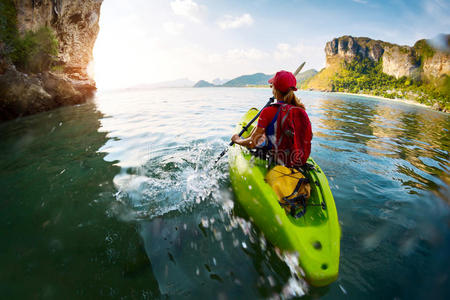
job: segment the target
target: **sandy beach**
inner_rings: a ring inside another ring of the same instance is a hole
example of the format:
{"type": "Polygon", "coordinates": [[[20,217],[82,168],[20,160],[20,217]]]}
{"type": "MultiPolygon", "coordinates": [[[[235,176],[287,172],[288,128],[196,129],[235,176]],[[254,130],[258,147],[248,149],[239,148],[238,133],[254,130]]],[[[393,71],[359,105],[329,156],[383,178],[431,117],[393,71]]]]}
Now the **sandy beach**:
{"type": "MultiPolygon", "coordinates": [[[[306,89],[308,90],[299,89],[299,91],[310,91],[327,93],[334,94],[351,95],[355,96],[359,96],[369,98],[376,98],[378,99],[391,101],[404,103],[407,104],[418,106],[436,111],[439,111],[434,109],[433,110],[432,106],[429,106],[410,99],[396,98],[393,99],[375,95],[365,94],[354,93],[342,92],[332,92],[328,91],[326,92],[318,90],[312,90],[306,89]]],[[[254,86],[246,86],[246,88],[270,88],[269,85],[256,85],[254,86]]],[[[446,113],[450,113],[450,112],[444,111],[440,111],[446,113]]]]}
{"type": "MultiPolygon", "coordinates": [[[[413,100],[408,99],[396,98],[393,99],[380,96],[373,95],[367,94],[352,93],[344,92],[325,92],[323,93],[338,94],[349,95],[365,97],[370,98],[374,98],[391,101],[399,102],[407,104],[419,106],[425,108],[432,109],[430,110],[439,111],[434,109],[430,106],[423,104],[413,100]]],[[[440,111],[446,113],[450,113],[450,112],[446,111],[440,111]]],[[[321,91],[317,90],[319,92],[323,92],[321,91]]],[[[315,90],[310,90],[313,91],[317,91],[315,90]]]]}
{"type": "Polygon", "coordinates": [[[352,93],[344,92],[330,92],[328,93],[339,94],[350,95],[366,97],[370,98],[374,98],[392,101],[400,102],[423,107],[432,109],[432,107],[418,102],[413,100],[408,99],[396,98],[393,99],[380,96],[373,95],[367,94],[352,93]]]}

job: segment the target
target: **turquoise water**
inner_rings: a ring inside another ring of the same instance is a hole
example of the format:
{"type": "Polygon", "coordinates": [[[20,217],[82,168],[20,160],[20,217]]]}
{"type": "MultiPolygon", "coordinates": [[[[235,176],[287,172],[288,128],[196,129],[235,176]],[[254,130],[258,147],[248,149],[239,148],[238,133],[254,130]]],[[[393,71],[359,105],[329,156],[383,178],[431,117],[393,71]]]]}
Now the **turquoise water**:
{"type": "Polygon", "coordinates": [[[143,298],[200,298],[227,299],[296,297],[334,299],[444,299],[450,297],[450,208],[449,186],[450,116],[423,108],[389,101],[333,94],[299,92],[312,121],[314,133],[312,155],[327,174],[335,199],[342,230],[339,280],[325,288],[312,288],[291,273],[293,256],[281,254],[268,243],[234,200],[229,181],[226,156],[214,169],[211,164],[227,143],[235,124],[251,106],[262,107],[270,95],[269,89],[207,88],[195,89],[129,90],[99,93],[93,103],[58,110],[0,124],[0,228],[1,246],[0,293],[3,298],[143,298]]]}

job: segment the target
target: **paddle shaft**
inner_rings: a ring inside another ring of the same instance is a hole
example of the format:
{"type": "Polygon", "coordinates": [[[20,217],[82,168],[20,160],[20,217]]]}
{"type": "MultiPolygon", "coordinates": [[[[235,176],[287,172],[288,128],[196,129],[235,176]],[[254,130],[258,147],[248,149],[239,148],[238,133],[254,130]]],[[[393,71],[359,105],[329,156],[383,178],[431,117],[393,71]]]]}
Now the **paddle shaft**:
{"type": "MultiPolygon", "coordinates": [[[[257,114],[249,123],[244,126],[238,135],[241,137],[243,133],[247,131],[248,129],[259,116],[263,109],[270,105],[274,102],[275,98],[273,97],[271,97],[264,107],[260,110],[257,114]]],[[[215,163],[217,163],[220,158],[224,156],[228,150],[230,148],[226,147],[228,148],[225,148],[216,160],[215,163]]],[[[229,146],[233,146],[234,144],[233,140],[232,142],[230,142],[229,146]]]]}
{"type": "MultiPolygon", "coordinates": [[[[274,102],[275,98],[273,97],[271,97],[264,107],[260,110],[257,114],[247,125],[243,127],[239,134],[239,137],[241,137],[243,133],[247,131],[247,130],[252,124],[259,116],[263,109],[270,105],[274,102]]],[[[225,155],[229,148],[230,147],[226,147],[220,154],[216,160],[214,164],[215,164],[225,155]]],[[[297,76],[298,74],[304,66],[306,62],[303,62],[297,69],[294,73],[294,76],[297,76]]],[[[230,142],[229,146],[233,146],[234,144],[233,140],[232,142],[230,142]]]]}

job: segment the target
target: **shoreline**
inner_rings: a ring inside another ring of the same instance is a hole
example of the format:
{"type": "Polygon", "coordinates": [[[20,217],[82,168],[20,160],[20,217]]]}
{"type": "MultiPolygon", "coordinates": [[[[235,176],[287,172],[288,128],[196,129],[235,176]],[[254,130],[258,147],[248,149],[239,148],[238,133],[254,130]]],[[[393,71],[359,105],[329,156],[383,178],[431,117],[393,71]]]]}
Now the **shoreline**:
{"type": "MultiPolygon", "coordinates": [[[[380,96],[368,94],[360,93],[340,92],[324,91],[312,89],[300,89],[299,87],[298,91],[311,91],[324,93],[337,94],[347,95],[354,96],[359,96],[367,98],[374,98],[382,100],[392,101],[407,104],[418,106],[424,108],[428,108],[434,111],[436,111],[446,113],[450,113],[450,112],[437,110],[432,107],[422,103],[420,103],[414,100],[409,99],[397,98],[388,98],[380,96]]],[[[267,88],[270,86],[266,86],[260,85],[262,86],[246,86],[246,88],[267,88]]]]}
{"type": "MultiPolygon", "coordinates": [[[[368,94],[360,93],[340,92],[324,91],[312,89],[300,89],[299,87],[298,91],[311,91],[324,93],[337,94],[347,95],[354,96],[359,96],[367,98],[376,98],[376,99],[392,101],[402,103],[418,106],[422,107],[423,108],[428,108],[434,111],[437,111],[445,113],[450,113],[450,112],[442,111],[437,110],[432,107],[422,103],[420,103],[414,100],[409,99],[397,98],[388,98],[380,96],[368,94]]],[[[246,88],[268,88],[269,86],[262,85],[260,86],[256,85],[254,86],[246,86],[246,88]]]]}
{"type": "Polygon", "coordinates": [[[378,99],[391,101],[409,104],[419,106],[425,108],[429,108],[435,111],[432,107],[416,101],[408,99],[398,98],[393,98],[393,99],[375,95],[365,94],[354,93],[344,92],[329,92],[327,93],[340,94],[347,95],[360,96],[368,98],[374,98],[378,99]]]}
{"type": "Polygon", "coordinates": [[[393,99],[375,95],[367,94],[352,93],[346,92],[339,92],[323,91],[310,89],[301,91],[310,91],[326,93],[333,94],[338,94],[354,96],[359,96],[367,98],[374,98],[382,100],[392,101],[407,104],[418,106],[423,108],[427,108],[433,111],[440,112],[448,114],[450,114],[450,112],[449,111],[441,110],[437,110],[432,107],[422,103],[410,99],[396,98],[393,99]]]}

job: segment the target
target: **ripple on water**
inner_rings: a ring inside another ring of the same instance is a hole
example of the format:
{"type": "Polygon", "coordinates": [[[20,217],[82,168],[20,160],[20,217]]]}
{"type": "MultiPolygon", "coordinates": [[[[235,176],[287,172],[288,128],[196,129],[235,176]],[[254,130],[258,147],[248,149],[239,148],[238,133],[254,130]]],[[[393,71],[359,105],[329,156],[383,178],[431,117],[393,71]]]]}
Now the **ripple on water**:
{"type": "MultiPolygon", "coordinates": [[[[410,298],[428,291],[441,291],[448,280],[442,280],[442,266],[446,267],[449,245],[449,136],[450,122],[448,116],[416,107],[378,100],[308,92],[299,92],[311,118],[314,132],[312,155],[328,176],[336,202],[342,230],[340,279],[327,289],[310,288],[295,275],[300,272],[295,255],[286,257],[265,241],[264,236],[252,224],[232,195],[225,156],[214,169],[211,164],[227,143],[234,126],[248,107],[262,107],[271,93],[268,89],[217,89],[172,89],[129,91],[97,95],[97,107],[104,115],[94,117],[95,134],[101,136],[100,142],[78,140],[71,130],[80,126],[84,140],[84,120],[72,115],[63,120],[45,115],[46,121],[39,130],[46,133],[41,135],[31,126],[8,127],[0,142],[9,141],[0,151],[9,161],[3,160],[4,181],[16,187],[32,173],[52,174],[40,187],[49,186],[48,194],[36,193],[38,212],[32,216],[50,215],[40,222],[39,230],[51,230],[55,220],[75,218],[76,214],[63,218],[59,212],[45,211],[49,205],[47,199],[58,185],[63,201],[73,198],[74,204],[90,201],[92,217],[87,220],[76,220],[73,224],[88,224],[100,218],[92,208],[104,203],[110,220],[124,220],[105,236],[106,252],[103,258],[108,265],[115,264],[132,248],[140,249],[140,243],[130,244],[128,235],[119,235],[116,229],[136,226],[145,248],[146,264],[135,269],[149,271],[157,282],[150,294],[155,297],[159,292],[165,297],[189,296],[201,298],[285,298],[304,295],[338,297],[344,294],[351,298],[410,298]],[[86,163],[84,154],[90,151],[104,163],[86,163]],[[94,186],[101,192],[82,195],[88,185],[94,186]],[[103,173],[110,174],[115,191],[106,178],[95,182],[103,173]],[[76,173],[70,167],[72,163],[81,166],[76,173]],[[17,170],[24,171],[15,177],[17,170]],[[87,173],[91,182],[86,183],[87,173]]],[[[135,282],[147,282],[148,273],[137,273],[132,281],[123,281],[124,288],[134,288],[135,282]]],[[[60,237],[53,237],[45,243],[55,254],[62,249],[59,244],[60,237]]],[[[70,241],[63,240],[64,250],[70,252],[70,241]]],[[[3,189],[10,199],[15,199],[9,187],[3,189]]],[[[108,277],[98,271],[93,276],[98,279],[108,277]]],[[[19,203],[28,203],[29,197],[21,199],[18,191],[19,203]]],[[[33,285],[46,286],[37,278],[33,285]]],[[[78,230],[94,227],[82,225],[78,230]]],[[[6,214],[5,219],[14,220],[6,214]]]]}

